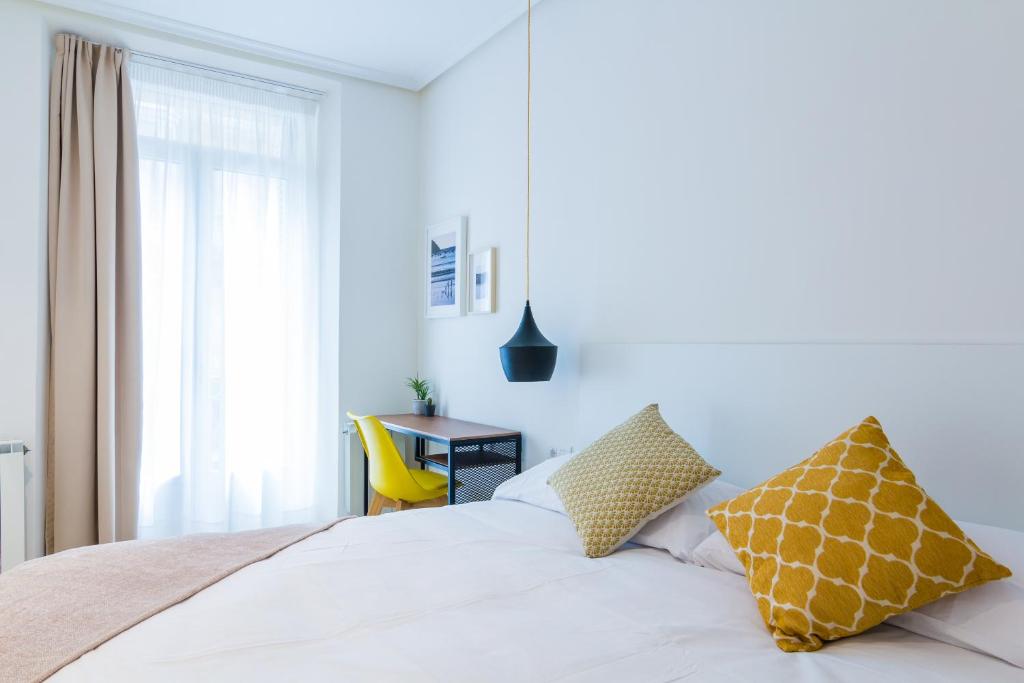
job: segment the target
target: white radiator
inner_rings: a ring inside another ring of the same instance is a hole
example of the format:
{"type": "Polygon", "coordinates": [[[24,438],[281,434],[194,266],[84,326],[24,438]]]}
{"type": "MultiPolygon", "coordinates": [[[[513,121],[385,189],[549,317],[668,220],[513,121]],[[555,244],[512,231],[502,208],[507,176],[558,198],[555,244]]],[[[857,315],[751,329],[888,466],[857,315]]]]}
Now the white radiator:
{"type": "Polygon", "coordinates": [[[25,514],[25,457],[28,450],[21,441],[0,441],[0,572],[6,571],[25,560],[26,551],[25,514]]]}
{"type": "Polygon", "coordinates": [[[351,514],[362,515],[364,508],[364,494],[363,483],[365,464],[365,458],[360,440],[354,422],[348,422],[343,425],[341,452],[341,462],[339,468],[339,515],[351,514]]]}

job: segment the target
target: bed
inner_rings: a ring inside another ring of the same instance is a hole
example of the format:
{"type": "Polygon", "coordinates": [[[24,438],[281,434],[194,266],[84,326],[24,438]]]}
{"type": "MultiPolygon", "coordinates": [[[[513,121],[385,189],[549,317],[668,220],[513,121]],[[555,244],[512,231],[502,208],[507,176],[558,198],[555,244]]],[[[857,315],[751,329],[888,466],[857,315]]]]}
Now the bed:
{"type": "Polygon", "coordinates": [[[601,560],[585,558],[571,523],[564,515],[520,501],[493,501],[348,520],[246,568],[122,634],[58,672],[53,681],[310,680],[394,681],[692,681],[807,680],[862,681],[948,680],[1023,681],[1024,671],[994,658],[885,626],[808,654],[785,654],[775,647],[756,610],[743,577],[678,561],[662,549],[629,546],[601,560]]]}
{"type": "MultiPolygon", "coordinates": [[[[810,653],[784,653],[777,648],[759,615],[744,575],[679,559],[662,547],[630,543],[607,557],[587,559],[572,523],[546,490],[535,496],[550,460],[505,483],[493,501],[346,520],[234,573],[103,643],[52,676],[54,681],[278,681],[283,680],[422,681],[1024,681],[1024,669],[1001,659],[886,624],[810,653]]],[[[598,345],[582,348],[577,433],[584,444],[646,401],[661,401],[671,424],[724,471],[723,477],[745,488],[795,462],[850,419],[878,410],[936,499],[956,517],[1016,529],[1009,544],[990,551],[1015,571],[1014,584],[1000,582],[974,590],[1011,590],[1024,610],[1024,539],[1018,435],[1024,399],[1024,346],[874,345],[598,345]]],[[[1001,632],[1016,654],[1024,622],[1012,611],[1001,632]]]]}

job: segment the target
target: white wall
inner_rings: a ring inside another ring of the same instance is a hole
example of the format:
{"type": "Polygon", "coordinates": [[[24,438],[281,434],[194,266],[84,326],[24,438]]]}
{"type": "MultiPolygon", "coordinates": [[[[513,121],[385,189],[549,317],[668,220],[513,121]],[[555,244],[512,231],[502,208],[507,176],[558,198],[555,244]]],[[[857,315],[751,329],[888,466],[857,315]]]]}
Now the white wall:
{"type": "Polygon", "coordinates": [[[345,88],[350,96],[344,100],[341,116],[345,132],[342,148],[343,167],[341,181],[343,223],[346,227],[342,248],[341,357],[341,410],[362,413],[407,412],[410,400],[403,379],[415,373],[417,305],[413,294],[417,283],[418,245],[408,234],[418,222],[417,183],[418,161],[417,128],[419,103],[413,93],[352,79],[345,88]]]}
{"type": "Polygon", "coordinates": [[[46,177],[49,45],[40,17],[34,6],[0,0],[0,113],[0,302],[0,439],[23,439],[32,450],[28,462],[29,478],[27,494],[27,551],[32,558],[43,551],[44,418],[48,327],[46,269],[46,177]]]}
{"type": "Polygon", "coordinates": [[[540,329],[561,348],[552,383],[515,385],[504,382],[496,350],[515,330],[522,305],[522,221],[524,188],[525,22],[520,19],[421,93],[421,225],[452,215],[469,214],[469,248],[500,247],[498,315],[420,321],[420,371],[436,380],[444,412],[526,431],[528,465],[555,447],[576,446],[575,407],[579,345],[588,342],[788,341],[1007,341],[1024,339],[1024,163],[1024,40],[1024,4],[1007,0],[825,1],[545,0],[534,13],[534,213],[532,299],[540,329]]]}
{"type": "Polygon", "coordinates": [[[33,555],[41,549],[46,339],[45,228],[45,144],[51,35],[59,31],[329,90],[325,113],[341,123],[337,129],[337,205],[341,261],[339,392],[341,408],[372,412],[403,410],[408,397],[400,380],[418,368],[435,380],[443,413],[525,430],[529,465],[555,447],[575,446],[579,345],[586,342],[785,341],[1002,341],[1024,339],[1024,276],[1019,265],[1024,252],[1024,153],[1023,4],[1007,0],[826,1],[546,0],[535,9],[535,209],[532,297],[541,329],[560,346],[559,368],[550,384],[507,384],[496,351],[516,328],[522,305],[524,21],[516,22],[416,96],[392,88],[294,69],[20,0],[0,1],[0,438],[26,438],[34,449],[30,495],[33,555]],[[499,246],[498,314],[425,321],[417,285],[424,225],[456,214],[470,215],[469,247],[499,246]]]}
{"type": "Polygon", "coordinates": [[[44,462],[45,372],[47,357],[46,212],[46,160],[49,72],[52,56],[52,34],[65,30],[99,41],[319,89],[327,92],[321,104],[322,213],[328,238],[326,249],[341,249],[341,271],[331,277],[341,283],[340,298],[327,302],[340,312],[339,338],[340,360],[326,359],[325,374],[342,407],[354,406],[380,412],[399,410],[406,402],[401,380],[415,369],[415,303],[408,293],[415,288],[416,244],[407,235],[417,221],[416,174],[417,97],[412,93],[363,81],[317,73],[87,16],[22,0],[0,0],[0,267],[0,439],[24,438],[33,450],[28,493],[30,556],[42,553],[44,462]],[[381,322],[377,308],[384,308],[390,315],[381,322]]]}

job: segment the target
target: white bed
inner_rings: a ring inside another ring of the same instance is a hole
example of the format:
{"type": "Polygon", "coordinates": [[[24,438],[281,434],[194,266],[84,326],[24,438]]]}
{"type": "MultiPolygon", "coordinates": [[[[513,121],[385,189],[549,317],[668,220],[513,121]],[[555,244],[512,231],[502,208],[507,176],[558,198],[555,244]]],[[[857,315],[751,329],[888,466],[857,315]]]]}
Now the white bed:
{"type": "Polygon", "coordinates": [[[498,501],[353,519],[295,545],[268,560],[250,566],[127,631],[58,672],[54,681],[335,681],[796,681],[1024,681],[1024,671],[996,659],[883,625],[864,635],[832,643],[817,653],[787,654],[777,649],[761,621],[743,577],[682,562],[663,550],[630,546],[603,559],[584,558],[570,521],[563,515],[522,502],[498,501]]]}
{"type": "MultiPolygon", "coordinates": [[[[685,553],[632,545],[602,559],[586,559],[571,523],[546,484],[548,462],[504,487],[504,500],[349,520],[243,570],[125,632],[60,671],[55,681],[200,681],[204,680],[491,681],[1024,681],[1024,670],[998,659],[886,625],[811,653],[784,654],[766,631],[743,575],[689,564],[685,553]]],[[[724,473],[723,478],[746,487],[793,464],[869,412],[880,416],[901,452],[934,498],[955,517],[1023,530],[1019,429],[1024,402],[1024,345],[593,345],[582,349],[578,429],[581,446],[650,401],[660,401],[668,422],[724,473]]],[[[982,636],[956,638],[995,650],[993,632],[1009,661],[1024,661],[1013,635],[1024,586],[1017,581],[988,595],[1013,594],[1014,608],[1000,597],[982,636]]],[[[974,614],[961,603],[937,607],[956,633],[974,614]]],[[[1013,539],[1006,558],[1021,577],[1024,564],[1013,539]]],[[[697,506],[695,518],[707,526],[705,502],[697,506]]]]}

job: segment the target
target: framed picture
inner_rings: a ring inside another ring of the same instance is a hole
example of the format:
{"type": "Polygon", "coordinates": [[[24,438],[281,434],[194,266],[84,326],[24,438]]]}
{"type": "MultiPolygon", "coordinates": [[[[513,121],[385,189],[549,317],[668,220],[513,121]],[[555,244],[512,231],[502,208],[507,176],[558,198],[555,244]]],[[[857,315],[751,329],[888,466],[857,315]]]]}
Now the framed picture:
{"type": "Polygon", "coordinates": [[[487,248],[472,253],[469,258],[468,281],[469,286],[468,301],[469,313],[474,314],[483,314],[496,312],[496,248],[487,248]]]}
{"type": "Polygon", "coordinates": [[[463,315],[464,271],[466,227],[466,216],[447,220],[427,227],[426,252],[426,317],[446,317],[463,315]]]}

